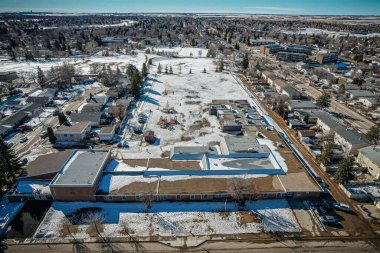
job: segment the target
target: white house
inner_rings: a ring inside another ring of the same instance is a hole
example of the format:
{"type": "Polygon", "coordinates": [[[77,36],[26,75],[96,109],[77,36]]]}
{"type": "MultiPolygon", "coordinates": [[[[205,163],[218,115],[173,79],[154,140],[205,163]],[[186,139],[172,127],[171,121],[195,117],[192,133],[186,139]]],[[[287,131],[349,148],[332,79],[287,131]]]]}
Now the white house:
{"type": "Polygon", "coordinates": [[[63,125],[58,128],[54,133],[55,137],[57,138],[56,142],[80,142],[85,139],[87,133],[91,130],[91,126],[90,122],[83,122],[75,124],[71,126],[65,126],[63,125]]]}

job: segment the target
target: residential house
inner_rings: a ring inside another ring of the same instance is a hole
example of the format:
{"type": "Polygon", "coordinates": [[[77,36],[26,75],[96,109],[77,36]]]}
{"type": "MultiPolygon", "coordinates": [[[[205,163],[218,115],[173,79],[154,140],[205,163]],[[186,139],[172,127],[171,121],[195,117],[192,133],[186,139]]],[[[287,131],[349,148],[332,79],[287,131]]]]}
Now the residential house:
{"type": "Polygon", "coordinates": [[[374,98],[376,96],[372,91],[366,90],[347,90],[346,92],[349,98],[351,99],[368,98],[374,98]]]}
{"type": "Polygon", "coordinates": [[[116,128],[115,126],[102,126],[100,127],[92,127],[91,132],[96,134],[100,141],[109,141],[113,140],[115,136],[115,132],[116,128]]]}
{"type": "Polygon", "coordinates": [[[89,133],[91,129],[91,122],[79,122],[81,123],[74,124],[71,126],[67,126],[63,125],[58,128],[54,133],[55,137],[57,138],[57,142],[63,142],[78,143],[82,141],[86,138],[87,133],[89,133]]]}
{"type": "Polygon", "coordinates": [[[108,101],[109,97],[105,95],[94,95],[89,99],[89,103],[94,104],[102,104],[102,106],[105,106],[108,101]]]}
{"type": "Polygon", "coordinates": [[[34,117],[40,115],[41,112],[43,111],[42,106],[41,104],[35,103],[31,103],[27,104],[20,110],[27,113],[29,117],[34,117]]]}
{"type": "Polygon", "coordinates": [[[310,113],[313,115],[317,118],[317,120],[316,124],[325,135],[328,135],[333,136],[335,133],[335,129],[343,127],[343,123],[337,118],[325,111],[321,110],[314,110],[310,113]]]}
{"type": "Polygon", "coordinates": [[[0,72],[0,82],[11,82],[16,79],[18,78],[18,76],[16,72],[14,71],[7,71],[5,72],[0,72]]]}
{"type": "Polygon", "coordinates": [[[315,109],[319,109],[315,102],[308,100],[289,100],[288,102],[287,100],[288,108],[291,112],[292,111],[303,109],[307,109],[310,110],[315,109]]]}
{"type": "Polygon", "coordinates": [[[367,168],[369,173],[377,179],[380,179],[380,146],[369,146],[360,149],[358,154],[357,161],[361,166],[367,168]]]}
{"type": "Polygon", "coordinates": [[[91,126],[97,126],[101,124],[101,119],[102,113],[100,112],[88,112],[74,113],[74,112],[70,114],[70,118],[72,122],[80,123],[85,122],[90,122],[91,126]]]}
{"type": "Polygon", "coordinates": [[[360,149],[371,145],[367,138],[363,135],[359,133],[356,131],[348,129],[343,126],[334,129],[335,133],[334,140],[335,143],[341,145],[343,151],[347,154],[352,153],[350,154],[356,155],[358,154],[358,150],[360,149]]]}
{"type": "Polygon", "coordinates": [[[0,125],[8,127],[8,129],[11,128],[15,129],[16,128],[24,122],[28,117],[29,116],[28,113],[27,113],[23,111],[17,111],[17,112],[11,115],[4,118],[0,121],[0,125]]]}
{"type": "Polygon", "coordinates": [[[362,97],[357,100],[365,106],[365,107],[370,108],[378,106],[379,102],[379,99],[374,97],[362,97]]]}
{"type": "Polygon", "coordinates": [[[282,88],[282,92],[281,93],[287,96],[291,99],[294,100],[298,100],[302,98],[302,94],[294,88],[289,86],[287,86],[282,88]]]}

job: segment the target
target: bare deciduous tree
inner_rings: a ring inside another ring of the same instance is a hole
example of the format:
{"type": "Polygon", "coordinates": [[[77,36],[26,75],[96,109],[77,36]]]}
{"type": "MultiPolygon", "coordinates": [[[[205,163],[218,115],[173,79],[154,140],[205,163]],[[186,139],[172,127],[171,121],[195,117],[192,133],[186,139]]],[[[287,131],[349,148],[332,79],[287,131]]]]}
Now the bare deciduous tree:
{"type": "Polygon", "coordinates": [[[249,182],[246,178],[232,178],[234,179],[228,181],[228,188],[229,190],[232,194],[233,199],[235,199],[238,203],[240,208],[244,209],[246,198],[247,200],[247,195],[251,194],[252,193],[251,188],[252,188],[249,182]]]}

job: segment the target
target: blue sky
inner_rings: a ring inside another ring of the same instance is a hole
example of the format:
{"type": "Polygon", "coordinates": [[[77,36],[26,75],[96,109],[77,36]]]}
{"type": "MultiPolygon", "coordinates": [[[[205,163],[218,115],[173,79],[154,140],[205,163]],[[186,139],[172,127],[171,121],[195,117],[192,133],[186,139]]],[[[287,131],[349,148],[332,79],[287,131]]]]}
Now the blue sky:
{"type": "Polygon", "coordinates": [[[160,12],[227,13],[277,14],[318,15],[380,15],[380,0],[276,0],[179,0],[0,0],[0,12],[29,11],[70,12],[160,12]]]}

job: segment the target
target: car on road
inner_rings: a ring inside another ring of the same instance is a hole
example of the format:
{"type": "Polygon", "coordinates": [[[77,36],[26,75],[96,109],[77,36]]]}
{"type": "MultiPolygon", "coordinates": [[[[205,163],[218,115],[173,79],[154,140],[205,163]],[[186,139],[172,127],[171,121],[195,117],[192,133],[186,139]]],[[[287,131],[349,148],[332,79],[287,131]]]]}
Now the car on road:
{"type": "Polygon", "coordinates": [[[23,137],[19,139],[19,141],[20,143],[24,143],[28,141],[28,138],[27,137],[23,137]]]}
{"type": "Polygon", "coordinates": [[[350,209],[349,205],[342,203],[333,203],[334,210],[335,209],[337,209],[342,211],[346,211],[346,212],[350,211],[350,209]]]}

